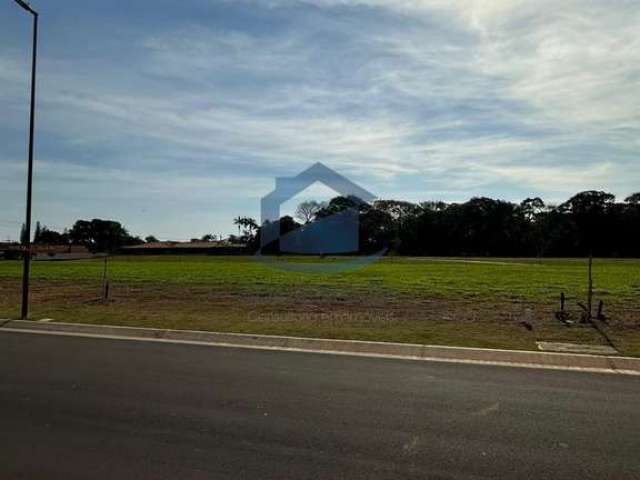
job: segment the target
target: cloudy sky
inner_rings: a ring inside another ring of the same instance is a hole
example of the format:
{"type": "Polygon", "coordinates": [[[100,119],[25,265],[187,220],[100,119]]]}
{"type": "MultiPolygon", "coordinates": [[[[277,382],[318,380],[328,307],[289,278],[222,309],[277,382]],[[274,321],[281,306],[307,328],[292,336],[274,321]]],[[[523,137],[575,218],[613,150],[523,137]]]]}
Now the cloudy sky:
{"type": "MultiPolygon", "coordinates": [[[[637,0],[490,0],[259,0],[32,1],[41,13],[34,219],[60,229],[80,218],[110,218],[120,220],[134,233],[176,239],[235,231],[231,220],[238,215],[259,216],[259,199],[273,188],[275,176],[291,176],[319,160],[380,197],[413,200],[465,200],[478,194],[517,201],[534,194],[556,203],[583,189],[606,189],[621,198],[640,189],[640,13],[637,0]]],[[[0,1],[0,238],[17,237],[24,209],[31,20],[10,0],[0,1]]]]}

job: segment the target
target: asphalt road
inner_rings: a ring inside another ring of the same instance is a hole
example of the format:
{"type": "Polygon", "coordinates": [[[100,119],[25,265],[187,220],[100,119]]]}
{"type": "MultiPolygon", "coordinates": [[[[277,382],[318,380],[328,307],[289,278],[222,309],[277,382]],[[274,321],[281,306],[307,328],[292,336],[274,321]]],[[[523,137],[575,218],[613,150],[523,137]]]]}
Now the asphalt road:
{"type": "Polygon", "coordinates": [[[170,479],[263,478],[286,479],[399,478],[468,479],[487,478],[640,479],[640,378],[626,376],[380,359],[113,340],[92,339],[2,332],[0,336],[0,479],[170,479]]]}

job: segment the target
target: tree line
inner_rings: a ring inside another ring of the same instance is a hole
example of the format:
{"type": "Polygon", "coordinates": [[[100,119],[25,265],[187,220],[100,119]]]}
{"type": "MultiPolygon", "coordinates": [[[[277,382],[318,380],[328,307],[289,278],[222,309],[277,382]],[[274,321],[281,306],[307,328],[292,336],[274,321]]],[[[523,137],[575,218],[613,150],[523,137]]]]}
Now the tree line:
{"type": "MultiPolygon", "coordinates": [[[[155,235],[149,235],[143,238],[131,235],[127,229],[119,222],[111,220],[97,219],[90,220],[77,220],[70,229],[65,229],[61,232],[52,229],[37,221],[33,239],[33,245],[82,245],[92,252],[117,252],[121,247],[160,242],[155,235]]],[[[222,240],[221,236],[213,234],[206,234],[199,238],[192,238],[189,242],[213,242],[222,240]]],[[[22,244],[26,243],[26,229],[24,224],[21,229],[20,240],[22,244]]]]}
{"type": "MultiPolygon", "coordinates": [[[[386,249],[393,254],[423,256],[574,257],[592,254],[601,257],[640,257],[640,192],[631,195],[622,202],[617,202],[614,195],[603,191],[583,191],[558,205],[547,205],[540,197],[528,198],[518,203],[478,196],[462,203],[450,203],[435,201],[415,203],[398,200],[379,200],[369,204],[355,197],[338,196],[325,203],[311,201],[301,202],[294,216],[282,216],[278,222],[281,236],[348,209],[357,210],[359,220],[359,253],[367,254],[386,249]]],[[[61,245],[83,245],[93,252],[113,252],[124,246],[154,242],[158,239],[151,235],[144,239],[131,235],[120,222],[109,220],[77,220],[70,229],[58,232],[36,223],[34,244],[61,245]]],[[[251,217],[237,217],[234,221],[239,233],[229,235],[226,242],[245,245],[250,253],[260,249],[260,225],[251,217]]],[[[262,253],[280,253],[278,243],[262,248],[262,253]]],[[[218,236],[206,235],[193,241],[215,241],[218,236]]]]}
{"type": "MultiPolygon", "coordinates": [[[[449,203],[438,201],[415,203],[396,200],[379,200],[369,204],[354,197],[336,197],[327,203],[304,202],[298,206],[295,217],[283,216],[279,221],[280,234],[283,235],[346,209],[356,209],[359,214],[359,253],[364,254],[376,252],[386,248],[397,255],[438,256],[572,257],[590,255],[605,257],[640,257],[640,192],[627,197],[623,202],[616,202],[615,195],[602,191],[582,191],[559,205],[547,205],[540,197],[528,198],[518,203],[478,196],[463,203],[449,203]]],[[[250,217],[238,217],[235,222],[239,229],[238,236],[233,235],[231,240],[247,244],[254,251],[260,246],[260,226],[250,217]]],[[[279,253],[278,244],[265,246],[262,253],[279,253]]]]}
{"type": "MultiPolygon", "coordinates": [[[[95,219],[91,220],[77,220],[72,227],[61,232],[55,231],[37,222],[34,234],[33,243],[37,245],[82,245],[92,252],[113,252],[124,246],[135,245],[145,243],[140,237],[132,236],[120,222],[110,220],[95,219]]],[[[25,242],[26,231],[23,226],[21,234],[21,243],[25,242]]]]}

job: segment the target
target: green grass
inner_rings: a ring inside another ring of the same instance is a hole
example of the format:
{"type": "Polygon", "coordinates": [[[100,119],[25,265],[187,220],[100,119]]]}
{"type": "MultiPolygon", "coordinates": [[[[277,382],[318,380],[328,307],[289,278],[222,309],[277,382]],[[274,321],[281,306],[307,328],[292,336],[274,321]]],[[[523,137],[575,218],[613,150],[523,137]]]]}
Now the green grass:
{"type": "MultiPolygon", "coordinates": [[[[507,348],[535,348],[535,340],[556,340],[602,343],[601,337],[590,328],[562,326],[554,317],[560,293],[565,291],[570,311],[577,320],[577,302],[586,298],[586,260],[388,258],[357,271],[335,274],[299,273],[275,269],[248,257],[173,257],[116,257],[109,260],[109,274],[113,296],[108,304],[98,302],[103,264],[100,260],[64,262],[33,262],[33,318],[51,317],[55,320],[178,328],[430,343],[507,348]],[[535,326],[531,333],[519,324],[524,320],[535,326]]],[[[621,351],[640,356],[640,260],[598,260],[594,261],[594,282],[596,298],[604,300],[606,313],[611,319],[610,333],[621,351]]],[[[17,313],[21,263],[5,261],[0,263],[0,317],[15,317],[17,313]]],[[[281,257],[277,262],[324,264],[340,262],[342,258],[305,258],[281,257]]]]}
{"type": "MultiPolygon", "coordinates": [[[[586,266],[584,260],[481,259],[474,260],[406,258],[388,258],[358,271],[336,274],[298,273],[278,270],[262,264],[249,257],[115,257],[109,261],[109,274],[112,281],[193,284],[204,284],[216,287],[238,287],[255,291],[285,288],[319,288],[346,292],[369,290],[381,290],[403,294],[433,295],[448,298],[460,296],[490,298],[514,298],[542,301],[554,300],[562,290],[571,295],[584,296],[586,289],[586,266]]],[[[640,260],[594,260],[595,287],[597,294],[617,302],[631,301],[640,297],[640,260]]],[[[95,281],[101,278],[103,267],[101,260],[66,262],[34,262],[32,279],[47,281],[95,281]]],[[[20,262],[0,262],[0,279],[18,279],[22,269],[20,262]]],[[[335,263],[342,259],[281,258],[282,263],[335,263]]]]}

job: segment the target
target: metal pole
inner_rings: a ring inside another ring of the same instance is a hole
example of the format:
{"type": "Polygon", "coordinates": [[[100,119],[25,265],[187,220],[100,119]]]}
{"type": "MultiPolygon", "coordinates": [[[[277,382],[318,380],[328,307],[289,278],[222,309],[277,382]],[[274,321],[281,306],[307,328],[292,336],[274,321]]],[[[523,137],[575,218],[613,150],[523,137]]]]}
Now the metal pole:
{"type": "Polygon", "coordinates": [[[31,226],[32,204],[33,164],[34,138],[35,111],[36,77],[37,44],[38,22],[38,13],[28,8],[33,15],[33,35],[32,58],[31,91],[30,120],[28,167],[27,192],[26,205],[26,218],[25,225],[26,233],[24,241],[24,261],[22,291],[22,300],[21,317],[23,320],[29,318],[29,298],[31,255],[31,226]]]}

